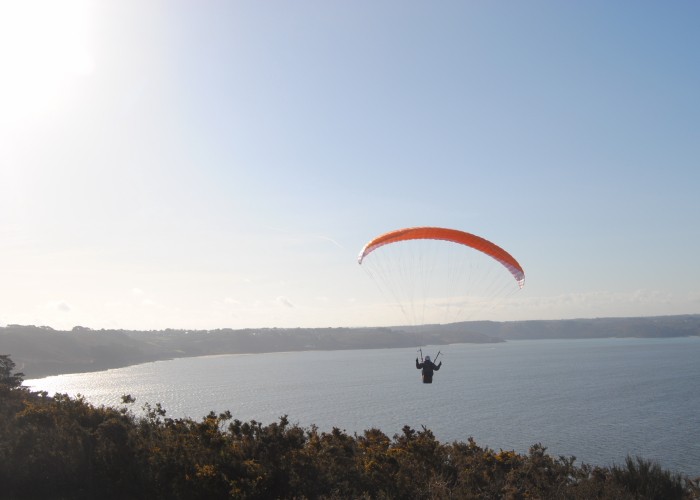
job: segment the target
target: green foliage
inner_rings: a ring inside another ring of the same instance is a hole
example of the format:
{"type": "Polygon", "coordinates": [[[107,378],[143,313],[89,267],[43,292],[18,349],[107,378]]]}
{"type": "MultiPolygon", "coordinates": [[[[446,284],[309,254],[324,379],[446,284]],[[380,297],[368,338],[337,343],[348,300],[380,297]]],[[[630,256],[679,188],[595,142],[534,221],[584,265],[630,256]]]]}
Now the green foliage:
{"type": "Polygon", "coordinates": [[[12,388],[16,388],[22,385],[24,374],[22,373],[13,373],[15,367],[15,363],[11,359],[9,355],[0,355],[0,387],[12,388]]]}
{"type": "MultiPolygon", "coordinates": [[[[0,480],[2,498],[123,499],[216,499],[223,498],[254,499],[445,499],[449,498],[518,499],[532,498],[545,499],[698,499],[698,481],[667,472],[652,462],[628,459],[625,467],[601,468],[575,464],[575,457],[551,457],[540,443],[532,446],[527,454],[483,448],[470,439],[466,442],[440,443],[428,429],[417,430],[407,427],[391,438],[375,428],[356,436],[338,428],[325,432],[292,424],[286,415],[270,425],[234,419],[230,412],[206,414],[201,420],[169,418],[161,405],[144,404],[144,417],[135,417],[127,408],[93,407],[81,397],[32,393],[10,384],[15,390],[0,391],[0,480]]],[[[127,394],[121,399],[125,405],[135,403],[127,394]]]]}
{"type": "Polygon", "coordinates": [[[637,498],[643,498],[664,500],[669,499],[682,499],[684,494],[683,478],[679,475],[661,469],[658,463],[646,460],[640,457],[633,458],[627,455],[624,468],[616,466],[612,468],[612,479],[625,489],[636,495],[637,498]]]}

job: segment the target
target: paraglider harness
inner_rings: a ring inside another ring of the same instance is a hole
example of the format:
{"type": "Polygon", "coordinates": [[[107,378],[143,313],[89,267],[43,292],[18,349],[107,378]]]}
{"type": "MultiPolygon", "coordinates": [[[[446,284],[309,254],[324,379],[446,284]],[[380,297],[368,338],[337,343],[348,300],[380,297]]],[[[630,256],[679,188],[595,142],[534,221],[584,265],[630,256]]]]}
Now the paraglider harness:
{"type": "Polygon", "coordinates": [[[434,361],[436,361],[441,353],[439,350],[438,353],[432,361],[429,358],[426,360],[423,359],[422,348],[419,348],[420,358],[420,365],[416,359],[416,368],[423,369],[421,371],[423,383],[432,383],[433,372],[439,370],[441,365],[435,365],[434,361]]]}

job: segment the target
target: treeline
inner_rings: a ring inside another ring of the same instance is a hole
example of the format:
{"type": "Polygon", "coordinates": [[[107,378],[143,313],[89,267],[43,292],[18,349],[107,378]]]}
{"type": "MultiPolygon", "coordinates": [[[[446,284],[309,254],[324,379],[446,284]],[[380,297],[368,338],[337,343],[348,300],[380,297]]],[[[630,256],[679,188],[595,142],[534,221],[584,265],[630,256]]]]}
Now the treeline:
{"type": "Polygon", "coordinates": [[[11,353],[15,361],[28,378],[38,378],[57,374],[104,370],[153,361],[194,356],[291,351],[395,348],[462,343],[485,343],[527,339],[575,339],[617,337],[669,337],[700,336],[700,314],[657,317],[498,322],[478,321],[416,327],[316,328],[280,328],[193,330],[169,329],[156,331],[98,330],[77,326],[70,331],[55,330],[46,326],[9,325],[0,329],[0,346],[5,353],[11,353]]]}
{"type": "Polygon", "coordinates": [[[654,462],[628,457],[624,465],[608,467],[576,465],[574,457],[550,457],[542,445],[533,445],[527,454],[491,450],[473,442],[439,443],[428,429],[415,430],[408,427],[392,438],[373,428],[357,436],[338,429],[327,433],[291,424],[285,415],[271,425],[235,420],[229,412],[208,415],[199,420],[169,418],[163,408],[146,404],[144,416],[136,417],[128,408],[135,401],[125,394],[122,408],[95,407],[80,398],[31,392],[22,386],[23,374],[14,372],[14,362],[4,354],[0,358],[0,497],[10,499],[54,499],[207,499],[228,498],[251,499],[444,499],[448,498],[519,499],[691,499],[700,497],[700,478],[694,480],[662,469],[654,462]]]}
{"type": "Polygon", "coordinates": [[[418,345],[469,342],[501,342],[467,330],[427,336],[389,328],[304,328],[284,329],[280,328],[196,330],[170,329],[159,331],[93,330],[83,327],[75,327],[70,331],[62,331],[43,326],[8,325],[0,328],[0,347],[4,353],[10,353],[23,372],[30,378],[38,378],[56,374],[98,371],[153,361],[186,357],[227,354],[245,354],[269,352],[390,348],[413,347],[418,345]]]}

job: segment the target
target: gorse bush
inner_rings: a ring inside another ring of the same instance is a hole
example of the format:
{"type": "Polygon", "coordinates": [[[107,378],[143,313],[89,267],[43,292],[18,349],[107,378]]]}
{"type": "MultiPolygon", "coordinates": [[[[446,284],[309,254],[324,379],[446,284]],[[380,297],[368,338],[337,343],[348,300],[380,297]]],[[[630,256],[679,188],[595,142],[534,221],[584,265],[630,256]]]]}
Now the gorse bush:
{"type": "Polygon", "coordinates": [[[683,483],[681,475],[662,470],[658,464],[639,457],[633,458],[628,456],[625,463],[625,467],[613,466],[611,473],[614,481],[639,498],[652,498],[656,499],[677,498],[683,498],[683,483]]]}
{"type": "Polygon", "coordinates": [[[328,433],[291,424],[285,415],[272,425],[235,420],[230,412],[208,414],[200,420],[169,418],[162,406],[145,404],[143,417],[137,417],[128,409],[135,399],[125,395],[121,408],[95,407],[79,397],[33,393],[21,386],[21,374],[11,374],[14,364],[5,355],[0,366],[0,497],[10,499],[213,499],[226,498],[249,499],[528,499],[700,499],[698,481],[664,471],[655,463],[628,457],[625,467],[606,468],[575,465],[574,457],[551,457],[540,443],[532,446],[527,454],[481,447],[470,438],[468,442],[440,443],[429,429],[406,428],[391,438],[375,428],[353,436],[337,428],[328,433]]]}

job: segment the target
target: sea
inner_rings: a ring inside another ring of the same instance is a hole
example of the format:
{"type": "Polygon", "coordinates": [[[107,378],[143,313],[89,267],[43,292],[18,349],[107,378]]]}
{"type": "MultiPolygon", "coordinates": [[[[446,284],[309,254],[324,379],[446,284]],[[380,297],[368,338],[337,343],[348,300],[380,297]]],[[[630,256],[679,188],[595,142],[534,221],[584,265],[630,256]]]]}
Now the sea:
{"type": "Polygon", "coordinates": [[[92,404],[122,407],[122,395],[130,394],[137,402],[128,406],[134,414],[143,414],[144,404],[161,404],[169,417],[201,420],[207,413],[230,411],[235,419],[268,424],[286,415],[290,422],[308,428],[314,425],[323,432],[338,428],[354,435],[375,427],[391,437],[406,427],[431,430],[440,442],[466,442],[470,436],[482,447],[526,453],[533,444],[541,443],[553,457],[576,457],[576,463],[605,466],[624,465],[627,455],[657,461],[663,468],[692,478],[700,476],[700,337],[658,339],[620,338],[573,340],[527,340],[488,344],[460,344],[422,347],[422,352],[444,363],[430,384],[423,384],[414,360],[419,354],[416,348],[327,351],[314,351],[196,357],[154,362],[99,372],[62,375],[24,381],[26,386],[54,394],[81,395],[92,404]]]}

